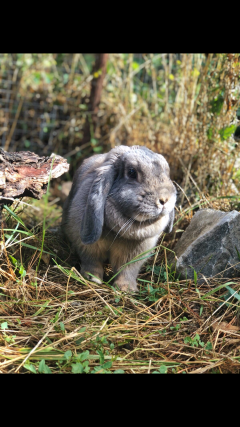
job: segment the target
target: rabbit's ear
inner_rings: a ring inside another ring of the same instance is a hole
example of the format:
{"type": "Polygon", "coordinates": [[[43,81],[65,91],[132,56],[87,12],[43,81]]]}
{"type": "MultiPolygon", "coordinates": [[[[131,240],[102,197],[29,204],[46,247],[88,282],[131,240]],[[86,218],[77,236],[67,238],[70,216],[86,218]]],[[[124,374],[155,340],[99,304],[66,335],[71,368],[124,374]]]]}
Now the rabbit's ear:
{"type": "Polygon", "coordinates": [[[84,210],[83,217],[81,222],[80,233],[81,240],[83,244],[91,244],[95,242],[101,237],[104,220],[104,212],[105,202],[113,183],[114,179],[114,163],[111,158],[109,162],[104,162],[103,165],[97,168],[95,178],[92,184],[87,200],[86,206],[84,210]]]}
{"type": "Polygon", "coordinates": [[[175,211],[174,209],[170,212],[169,217],[169,221],[164,231],[166,233],[170,233],[172,231],[173,225],[175,215],[175,211]]]}

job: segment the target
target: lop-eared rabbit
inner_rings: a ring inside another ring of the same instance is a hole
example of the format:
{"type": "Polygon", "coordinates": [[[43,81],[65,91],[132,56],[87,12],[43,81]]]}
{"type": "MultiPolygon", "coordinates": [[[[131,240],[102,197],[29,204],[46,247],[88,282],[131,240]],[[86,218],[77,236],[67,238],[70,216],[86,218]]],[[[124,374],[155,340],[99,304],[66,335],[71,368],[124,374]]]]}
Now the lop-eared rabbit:
{"type": "Polygon", "coordinates": [[[81,263],[81,274],[86,278],[100,284],[103,278],[103,262],[108,258],[115,274],[120,270],[113,283],[123,291],[137,291],[137,284],[136,279],[144,259],[131,263],[121,270],[121,267],[143,252],[150,250],[156,245],[161,231],[170,232],[173,226],[176,197],[176,190],[170,178],[168,163],[162,155],[155,153],[143,146],[119,146],[112,149],[106,154],[94,155],[84,161],[75,174],[71,191],[64,205],[63,212],[62,227],[63,233],[79,256],[81,263]]]}

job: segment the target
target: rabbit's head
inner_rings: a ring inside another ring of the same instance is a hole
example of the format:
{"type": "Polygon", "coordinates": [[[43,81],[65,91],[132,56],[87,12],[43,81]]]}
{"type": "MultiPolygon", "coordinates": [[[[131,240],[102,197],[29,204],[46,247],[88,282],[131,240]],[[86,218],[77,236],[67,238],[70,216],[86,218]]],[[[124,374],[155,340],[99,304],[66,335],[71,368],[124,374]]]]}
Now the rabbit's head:
{"type": "Polygon", "coordinates": [[[142,230],[149,230],[149,233],[146,231],[144,237],[151,237],[151,233],[155,233],[153,224],[158,223],[164,216],[167,221],[162,221],[165,231],[171,231],[174,217],[174,208],[176,200],[176,190],[170,178],[168,163],[162,155],[155,153],[143,146],[120,146],[111,150],[107,155],[97,156],[98,162],[95,169],[91,168],[92,181],[90,190],[87,196],[86,205],[81,223],[80,235],[81,239],[84,244],[90,244],[96,241],[101,237],[104,225],[118,233],[127,221],[133,224],[132,231],[142,230]]]}

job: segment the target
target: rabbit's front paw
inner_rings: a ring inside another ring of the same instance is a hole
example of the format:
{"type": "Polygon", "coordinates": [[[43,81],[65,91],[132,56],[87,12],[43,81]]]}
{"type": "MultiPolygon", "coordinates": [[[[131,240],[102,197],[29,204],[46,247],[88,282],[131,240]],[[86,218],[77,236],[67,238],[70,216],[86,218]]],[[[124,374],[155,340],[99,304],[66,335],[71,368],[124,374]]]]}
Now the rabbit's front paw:
{"type": "Polygon", "coordinates": [[[102,268],[96,269],[97,268],[93,269],[83,268],[82,266],[81,271],[81,273],[83,277],[87,280],[94,282],[98,284],[101,284],[102,282],[103,274],[103,270],[102,268]]]}
{"type": "Polygon", "coordinates": [[[121,291],[126,292],[138,292],[137,284],[136,281],[129,281],[122,279],[123,280],[119,279],[115,282],[115,286],[117,286],[121,291]]]}

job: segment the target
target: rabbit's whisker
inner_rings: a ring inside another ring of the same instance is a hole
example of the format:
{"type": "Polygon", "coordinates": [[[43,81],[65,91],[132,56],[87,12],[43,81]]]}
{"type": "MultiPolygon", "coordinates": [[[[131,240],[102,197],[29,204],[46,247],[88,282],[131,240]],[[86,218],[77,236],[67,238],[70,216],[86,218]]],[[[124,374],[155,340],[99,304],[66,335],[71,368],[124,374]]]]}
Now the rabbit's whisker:
{"type": "Polygon", "coordinates": [[[107,237],[110,233],[118,224],[116,224],[116,225],[111,228],[113,229],[110,229],[108,233],[107,233],[105,237],[107,237]]]}
{"type": "Polygon", "coordinates": [[[128,229],[132,226],[136,219],[139,214],[137,214],[135,218],[133,218],[131,223],[124,232],[121,237],[128,231],[128,229]]]}
{"type": "Polygon", "coordinates": [[[132,221],[129,226],[128,226],[124,232],[121,236],[122,237],[129,229],[132,225],[133,225],[134,221],[133,219],[132,221]]]}
{"type": "Polygon", "coordinates": [[[110,246],[109,249],[110,249],[117,237],[121,231],[123,229],[130,223],[134,222],[134,219],[131,218],[125,222],[118,232],[113,240],[113,241],[110,246]]]}

